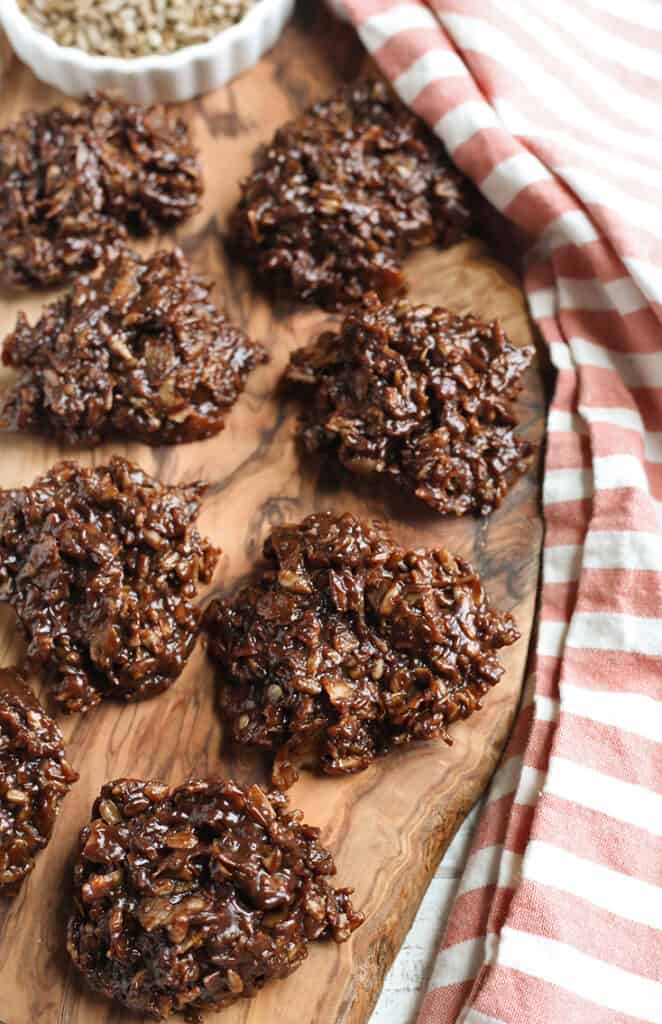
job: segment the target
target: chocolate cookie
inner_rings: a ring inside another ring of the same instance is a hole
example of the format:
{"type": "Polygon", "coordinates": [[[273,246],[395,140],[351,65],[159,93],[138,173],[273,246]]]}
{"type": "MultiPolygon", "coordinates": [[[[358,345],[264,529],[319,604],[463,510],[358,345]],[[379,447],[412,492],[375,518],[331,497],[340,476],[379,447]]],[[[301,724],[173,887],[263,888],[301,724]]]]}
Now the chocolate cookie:
{"type": "Polygon", "coordinates": [[[513,400],[521,389],[520,378],[533,356],[533,347],[516,348],[509,342],[498,321],[485,323],[473,316],[458,316],[445,309],[411,305],[403,299],[384,306],[373,294],[348,313],[339,330],[324,332],[315,343],[294,353],[286,375],[288,382],[300,385],[304,408],[298,436],[305,452],[331,451],[348,471],[362,475],[384,474],[442,514],[490,513],[529,465],[535,448],[517,434],[513,400]]]}
{"type": "Polygon", "coordinates": [[[263,746],[278,751],[273,782],[285,786],[294,778],[288,759],[303,753],[329,775],[345,774],[365,769],[380,753],[413,740],[441,738],[449,742],[448,724],[479,709],[484,695],[498,682],[504,671],[497,654],[499,648],[514,643],[520,636],[511,617],[494,611],[472,566],[443,549],[407,551],[398,546],[379,524],[365,524],[350,515],[324,513],[275,529],[264,545],[264,560],[249,583],[233,599],[213,602],[205,616],[209,654],[218,664],[219,704],[237,742],[263,746]]]}
{"type": "Polygon", "coordinates": [[[0,133],[0,279],[10,285],[48,286],[58,284],[98,263],[107,244],[130,233],[145,234],[179,222],[196,210],[202,190],[201,172],[186,124],[160,105],[144,107],[99,93],[87,97],[71,111],[56,106],[42,113],[28,112],[0,133]]]}
{"type": "Polygon", "coordinates": [[[93,808],[91,823],[81,833],[74,879],[75,904],[68,928],[68,951],[90,987],[131,1009],[163,1019],[178,1011],[197,1021],[202,1009],[219,1008],[255,994],[270,978],[285,978],[306,959],[308,943],[328,936],[343,943],[364,919],[353,908],[348,889],[334,889],[326,879],[335,873],[334,861],[319,841],[319,830],[303,823],[301,812],[288,810],[286,798],[281,793],[266,793],[256,785],[246,788],[227,780],[191,780],[171,791],[162,783],[124,779],[105,784],[93,808]]]}
{"type": "Polygon", "coordinates": [[[105,437],[122,436],[156,445],[193,441],[208,437],[223,429],[225,415],[239,397],[250,369],[267,357],[209,301],[209,286],[193,273],[181,250],[161,251],[145,260],[125,249],[107,252],[97,274],[80,277],[68,295],[49,305],[33,327],[21,313],[14,332],[5,339],[2,362],[19,370],[16,382],[0,399],[0,424],[15,430],[33,429],[66,444],[96,444],[105,437]]]}
{"type": "Polygon", "coordinates": [[[199,482],[180,486],[165,486],[122,458],[114,457],[107,466],[84,468],[72,462],[60,463],[29,487],[0,492],[0,600],[12,604],[28,641],[27,664],[52,686],[57,701],[68,711],[86,711],[104,698],[142,699],[168,688],[180,674],[196,640],[200,612],[195,602],[199,582],[209,582],[219,554],[198,532],[195,524],[205,486],[199,482]]]}
{"type": "Polygon", "coordinates": [[[0,892],[17,888],[33,868],[36,854],[48,845],[57,817],[60,803],[78,776],[66,760],[62,735],[58,727],[26,686],[20,674],[12,669],[0,669],[0,892]]]}
{"type": "Polygon", "coordinates": [[[257,157],[256,170],[242,183],[240,201],[231,221],[231,237],[263,284],[276,296],[312,300],[329,309],[357,300],[371,288],[386,299],[407,289],[401,263],[410,250],[433,244],[448,246],[464,237],[472,225],[472,187],[452,165],[440,140],[379,80],[347,86],[278,130],[271,144],[257,157]]]}

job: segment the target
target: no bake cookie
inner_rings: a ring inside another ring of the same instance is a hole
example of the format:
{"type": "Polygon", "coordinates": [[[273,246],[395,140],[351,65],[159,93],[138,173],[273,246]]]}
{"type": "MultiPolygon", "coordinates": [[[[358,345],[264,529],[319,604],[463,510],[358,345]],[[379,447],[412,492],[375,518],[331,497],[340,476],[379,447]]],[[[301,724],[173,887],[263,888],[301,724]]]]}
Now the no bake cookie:
{"type": "Polygon", "coordinates": [[[255,994],[268,979],[286,977],[303,962],[310,942],[329,936],[343,943],[363,919],[352,907],[351,890],[333,888],[327,879],[336,872],[332,857],[319,842],[319,830],[303,823],[301,812],[289,810],[282,793],[266,793],[258,786],[242,787],[228,780],[193,780],[171,790],[161,783],[124,779],[105,784],[94,806],[91,823],[81,833],[74,879],[75,906],[68,928],[68,951],[90,987],[132,1009],[162,1019],[178,1011],[195,1021],[204,1008],[219,1008],[255,994]]]}
{"type": "Polygon", "coordinates": [[[193,273],[181,250],[163,251],[144,259],[125,249],[107,252],[97,274],[80,277],[68,294],[48,306],[33,327],[22,313],[12,334],[5,338],[2,361],[17,370],[16,380],[0,399],[0,425],[14,430],[33,429],[66,444],[94,444],[106,437],[121,436],[155,445],[194,441],[208,437],[223,429],[225,415],[239,397],[250,370],[267,357],[259,346],[254,344],[209,301],[209,286],[193,273]]]}
{"type": "Polygon", "coordinates": [[[533,356],[533,348],[512,346],[498,321],[486,323],[473,316],[458,316],[445,309],[411,305],[403,299],[384,305],[373,294],[348,313],[338,331],[325,331],[315,343],[292,354],[286,380],[299,386],[304,407],[299,432],[300,445],[309,453],[331,452],[348,471],[362,475],[383,474],[442,514],[490,513],[529,465],[535,448],[518,434],[513,400],[521,389],[520,378],[533,356]]]}
{"type": "Polygon", "coordinates": [[[410,741],[437,738],[448,740],[449,723],[478,711],[483,697],[504,673],[497,652],[520,637],[510,614],[499,614],[489,602],[479,578],[468,563],[443,549],[406,551],[377,523],[363,523],[351,515],[320,514],[274,530],[264,547],[264,560],[250,582],[232,599],[212,602],[205,616],[209,653],[218,665],[219,704],[237,742],[267,747],[278,753],[273,781],[285,787],[293,777],[288,760],[303,753],[325,772],[336,776],[365,769],[379,754],[410,741]]]}
{"type": "Polygon", "coordinates": [[[344,88],[278,130],[269,146],[257,158],[255,171],[242,183],[240,201],[231,221],[231,237],[260,280],[275,296],[315,301],[330,309],[359,299],[366,290],[373,289],[386,299],[407,289],[401,261],[413,249],[432,244],[447,246],[465,237],[473,222],[471,186],[452,165],[442,144],[416,115],[407,109],[382,81],[370,81],[344,88]]]}
{"type": "Polygon", "coordinates": [[[146,234],[176,224],[196,210],[202,190],[201,170],[186,124],[161,105],[144,107],[101,93],[88,96],[71,110],[56,106],[43,112],[27,112],[0,133],[0,280],[12,286],[54,286],[98,264],[108,243],[129,234],[146,234]]]}
{"type": "Polygon", "coordinates": [[[86,711],[104,698],[138,700],[167,689],[181,673],[195,641],[200,617],[196,599],[198,584],[210,581],[219,552],[200,535],[195,525],[205,487],[202,483],[167,486],[120,457],[114,457],[107,466],[84,468],[72,462],[59,463],[29,487],[0,491],[0,600],[12,605],[28,642],[26,661],[31,670],[41,674],[53,690],[56,699],[66,711],[86,711]]]}

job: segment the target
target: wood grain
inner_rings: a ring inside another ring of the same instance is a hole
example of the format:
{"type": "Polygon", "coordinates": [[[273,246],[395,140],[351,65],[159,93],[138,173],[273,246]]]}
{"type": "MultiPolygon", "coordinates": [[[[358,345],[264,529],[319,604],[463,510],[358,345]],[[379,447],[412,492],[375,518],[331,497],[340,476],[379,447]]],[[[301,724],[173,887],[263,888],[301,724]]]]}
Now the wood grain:
{"type": "MultiPolygon", "coordinates": [[[[349,480],[328,463],[301,464],[293,447],[296,409],[276,395],[275,386],[292,349],[310,340],[330,318],[321,312],[269,306],[251,291],[245,273],[228,263],[223,236],[226,217],[237,196],[237,180],[249,170],[255,147],[270,137],[276,125],[341,80],[360,73],[365,61],[352,33],[304,3],[275,50],[260,65],[227,88],[187,105],[184,111],[202,151],[208,185],[202,210],[177,236],[197,267],[217,283],[216,297],[271,353],[272,363],[256,372],[221,436],[200,444],[164,449],[121,443],[74,454],[82,462],[100,464],[114,451],[127,455],[167,482],[205,478],[211,483],[201,519],[202,528],[225,550],[212,590],[228,592],[247,574],[272,526],[317,509],[346,509],[387,520],[398,538],[412,546],[443,543],[476,563],[496,604],[515,612],[523,637],[506,655],[507,673],[478,716],[453,728],[454,747],[432,742],[389,756],[358,776],[338,781],[304,774],[291,795],[336,855],[341,883],[353,885],[368,921],[347,945],[317,944],[304,966],[287,981],[270,985],[257,998],[205,1019],[231,1024],[358,1024],[366,1019],[433,872],[454,831],[485,786],[497,762],[517,706],[535,603],[541,537],[536,466],[489,520],[445,521],[385,485],[349,480]]],[[[213,701],[213,673],[199,645],[181,679],[168,693],[140,705],[106,705],[84,717],[59,717],[72,761],[82,777],[64,803],[53,841],[17,897],[0,902],[0,1018],[9,1024],[135,1024],[136,1018],[85,992],[68,960],[63,944],[75,838],[103,781],[123,775],[158,777],[175,784],[191,774],[226,773],[244,780],[264,777],[264,763],[254,755],[226,749],[213,701]]],[[[529,343],[532,333],[516,278],[474,241],[445,252],[419,253],[408,265],[413,298],[488,317],[499,316],[516,344],[529,343]]],[[[0,436],[1,486],[25,485],[65,453],[45,440],[0,436]]],[[[60,98],[14,60],[1,80],[0,123],[8,123],[21,109],[46,107],[60,98]]],[[[526,436],[541,438],[544,406],[539,373],[536,367],[528,372],[521,410],[526,436]]],[[[0,608],[0,664],[21,658],[23,644],[9,609],[0,608]]],[[[19,307],[34,317],[47,296],[4,296],[0,306],[0,334],[12,328],[19,307]]]]}

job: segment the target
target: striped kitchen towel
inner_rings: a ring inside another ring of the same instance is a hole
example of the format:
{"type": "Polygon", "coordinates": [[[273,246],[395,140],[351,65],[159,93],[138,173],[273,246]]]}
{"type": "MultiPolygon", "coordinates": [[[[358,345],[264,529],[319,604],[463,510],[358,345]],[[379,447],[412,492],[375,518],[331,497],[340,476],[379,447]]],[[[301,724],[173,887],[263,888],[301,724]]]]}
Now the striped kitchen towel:
{"type": "Polygon", "coordinates": [[[540,622],[534,664],[520,718],[490,790],[421,1013],[420,1024],[630,1024],[662,1021],[662,546],[662,79],[662,3],[647,0],[343,0],[362,41],[400,94],[439,134],[455,162],[530,240],[524,256],[526,294],[558,373],[549,418],[543,496],[546,530],[540,622]]]}

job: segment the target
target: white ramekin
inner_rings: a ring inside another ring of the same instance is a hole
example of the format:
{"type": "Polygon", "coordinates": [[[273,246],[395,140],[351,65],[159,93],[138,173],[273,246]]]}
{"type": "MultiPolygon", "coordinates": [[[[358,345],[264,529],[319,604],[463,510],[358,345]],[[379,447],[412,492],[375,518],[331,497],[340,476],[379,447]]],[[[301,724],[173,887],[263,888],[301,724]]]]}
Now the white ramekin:
{"type": "Polygon", "coordinates": [[[16,0],[0,0],[0,21],[16,54],[29,66],[38,78],[70,95],[76,96],[97,89],[117,90],[129,100],[142,103],[184,101],[219,87],[241,72],[253,66],[278,38],[293,11],[295,0],[260,0],[239,23],[223,31],[208,42],[188,47],[171,54],[128,59],[90,55],[77,48],[60,46],[51,37],[37,29],[19,9],[16,0]]]}

